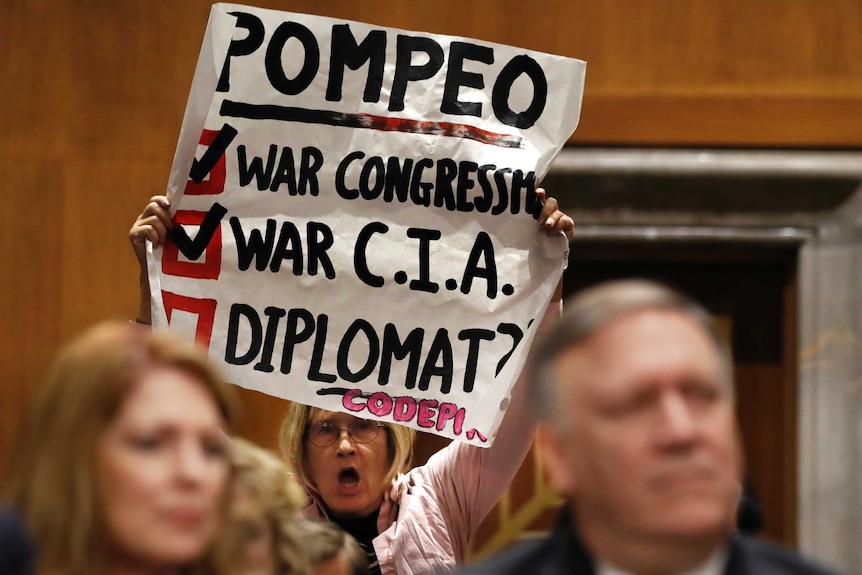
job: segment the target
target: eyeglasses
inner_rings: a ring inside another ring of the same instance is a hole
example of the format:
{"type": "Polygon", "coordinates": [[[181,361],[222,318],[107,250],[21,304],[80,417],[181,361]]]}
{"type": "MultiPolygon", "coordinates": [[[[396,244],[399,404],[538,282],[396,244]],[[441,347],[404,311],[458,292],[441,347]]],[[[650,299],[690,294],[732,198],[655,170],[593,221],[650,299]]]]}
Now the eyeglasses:
{"type": "Polygon", "coordinates": [[[353,441],[362,444],[371,442],[379,435],[379,429],[386,426],[375,421],[364,419],[355,419],[348,426],[340,427],[328,421],[324,421],[312,424],[308,426],[305,432],[312,444],[319,447],[327,447],[333,444],[340,436],[342,430],[346,430],[353,441]]]}

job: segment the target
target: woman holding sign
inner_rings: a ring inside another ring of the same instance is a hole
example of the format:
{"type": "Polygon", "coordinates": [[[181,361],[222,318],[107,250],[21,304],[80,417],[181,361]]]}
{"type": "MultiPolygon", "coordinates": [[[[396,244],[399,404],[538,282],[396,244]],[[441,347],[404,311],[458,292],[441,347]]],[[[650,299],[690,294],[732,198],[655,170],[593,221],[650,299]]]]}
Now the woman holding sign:
{"type": "MultiPolygon", "coordinates": [[[[303,513],[308,517],[330,519],[355,537],[367,552],[372,572],[386,574],[431,573],[450,569],[464,560],[470,539],[514,477],[532,443],[533,422],[525,406],[526,385],[521,380],[514,386],[509,408],[492,446],[487,449],[455,441],[433,456],[425,465],[409,470],[415,436],[414,429],[292,403],[281,427],[280,444],[285,457],[290,460],[313,502],[303,513]]],[[[138,322],[150,323],[150,302],[146,271],[145,240],[162,246],[171,227],[168,199],[154,196],[128,234],[141,264],[141,304],[138,322]]],[[[544,204],[537,225],[548,234],[564,233],[570,240],[574,230],[573,220],[559,209],[558,202],[539,190],[535,191],[544,204]]],[[[559,315],[561,290],[560,283],[542,323],[559,315]]]]}

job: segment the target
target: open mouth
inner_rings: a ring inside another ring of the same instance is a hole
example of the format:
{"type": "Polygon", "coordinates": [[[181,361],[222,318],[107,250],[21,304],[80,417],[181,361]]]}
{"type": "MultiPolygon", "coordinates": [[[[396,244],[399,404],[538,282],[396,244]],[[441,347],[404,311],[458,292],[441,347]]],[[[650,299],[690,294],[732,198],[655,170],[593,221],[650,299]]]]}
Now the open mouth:
{"type": "Polygon", "coordinates": [[[347,486],[352,486],[356,485],[359,481],[359,475],[355,468],[345,468],[340,471],[338,475],[338,480],[340,484],[347,486]]]}

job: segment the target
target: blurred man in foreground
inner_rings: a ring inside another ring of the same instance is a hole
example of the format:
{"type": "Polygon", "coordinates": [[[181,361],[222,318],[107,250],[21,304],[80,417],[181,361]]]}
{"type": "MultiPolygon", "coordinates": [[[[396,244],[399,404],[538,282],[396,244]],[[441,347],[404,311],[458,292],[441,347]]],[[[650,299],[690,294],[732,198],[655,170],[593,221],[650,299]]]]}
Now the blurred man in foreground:
{"type": "Polygon", "coordinates": [[[825,575],[829,572],[775,546],[735,535],[735,512],[741,491],[741,460],[735,419],[731,361],[707,314],[698,304],[662,286],[642,281],[624,281],[595,286],[568,302],[561,322],[539,344],[534,365],[536,386],[532,394],[542,425],[538,434],[551,484],[568,499],[560,521],[548,538],[519,546],[470,571],[474,573],[564,573],[608,575],[772,575],[795,574],[825,575]]]}

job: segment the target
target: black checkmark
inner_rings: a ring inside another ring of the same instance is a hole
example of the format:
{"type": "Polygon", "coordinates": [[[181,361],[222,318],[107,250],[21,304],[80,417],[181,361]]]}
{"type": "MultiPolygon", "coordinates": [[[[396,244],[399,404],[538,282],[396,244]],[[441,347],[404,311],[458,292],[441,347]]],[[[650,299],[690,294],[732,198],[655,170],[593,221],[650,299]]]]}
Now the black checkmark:
{"type": "Polygon", "coordinates": [[[192,164],[189,175],[190,179],[196,183],[202,182],[219,160],[238,133],[236,129],[225,123],[222,128],[213,140],[206,151],[200,159],[194,158],[192,164]]]}
{"type": "Polygon", "coordinates": [[[182,254],[190,260],[195,261],[201,256],[210,242],[221,221],[227,213],[227,209],[216,202],[211,207],[201,223],[199,230],[194,240],[190,238],[182,226],[176,227],[170,232],[170,236],[174,243],[182,254]]]}

